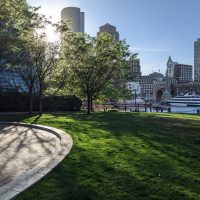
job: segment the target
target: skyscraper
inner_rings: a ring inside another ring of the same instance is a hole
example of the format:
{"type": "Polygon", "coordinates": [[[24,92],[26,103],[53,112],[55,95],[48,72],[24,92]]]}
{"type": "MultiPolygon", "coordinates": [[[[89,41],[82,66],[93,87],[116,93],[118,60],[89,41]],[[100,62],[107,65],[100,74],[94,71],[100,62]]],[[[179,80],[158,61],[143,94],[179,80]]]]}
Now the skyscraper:
{"type": "Polygon", "coordinates": [[[61,20],[66,20],[71,19],[72,21],[72,23],[71,28],[73,32],[83,32],[84,34],[84,12],[82,12],[81,13],[80,8],[74,7],[68,7],[64,8],[61,12],[61,20]]]}
{"type": "Polygon", "coordinates": [[[196,39],[198,40],[194,42],[194,81],[200,81],[200,38],[198,39],[196,39]]]}
{"type": "Polygon", "coordinates": [[[130,66],[128,75],[128,79],[132,81],[139,81],[139,80],[141,77],[141,71],[140,60],[138,59],[133,59],[135,60],[130,60],[129,63],[130,66]]]}
{"type": "Polygon", "coordinates": [[[171,56],[169,56],[169,58],[167,62],[167,68],[166,73],[166,77],[171,78],[175,77],[174,76],[174,68],[177,63],[178,65],[178,62],[176,62],[172,61],[171,56]]]}
{"type": "Polygon", "coordinates": [[[174,70],[174,77],[177,81],[179,83],[187,82],[191,82],[193,80],[192,77],[192,65],[178,64],[176,64],[174,70]]]}
{"type": "Polygon", "coordinates": [[[119,34],[116,30],[116,27],[111,25],[108,23],[104,24],[106,25],[100,26],[99,31],[97,34],[101,34],[99,33],[104,32],[111,34],[110,35],[114,36],[116,40],[119,40],[119,34]]]}

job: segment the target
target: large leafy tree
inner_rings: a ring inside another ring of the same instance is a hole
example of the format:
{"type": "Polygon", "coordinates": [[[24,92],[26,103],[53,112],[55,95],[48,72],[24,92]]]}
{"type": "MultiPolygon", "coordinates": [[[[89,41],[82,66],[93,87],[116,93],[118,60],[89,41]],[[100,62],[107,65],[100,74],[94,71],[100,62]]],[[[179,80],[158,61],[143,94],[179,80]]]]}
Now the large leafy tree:
{"type": "MultiPolygon", "coordinates": [[[[30,76],[30,74],[27,74],[27,68],[31,69],[30,68],[30,62],[28,59],[26,48],[34,35],[34,29],[41,28],[46,20],[43,16],[37,13],[38,8],[30,7],[26,2],[26,0],[1,0],[0,3],[0,74],[1,82],[4,87],[7,76],[5,72],[3,75],[4,69],[10,74],[14,74],[18,73],[25,82],[25,84],[29,91],[29,95],[32,88],[30,90],[30,85],[34,85],[29,83],[32,82],[33,78],[31,78],[32,80],[27,82],[27,76],[25,79],[25,74],[30,76]],[[18,70],[15,72],[15,68],[18,64],[18,70]],[[13,65],[15,66],[13,69],[13,65]]],[[[32,105],[29,109],[31,110],[32,105]]]]}
{"type": "Polygon", "coordinates": [[[36,68],[34,65],[34,47],[35,49],[34,40],[36,38],[32,37],[31,39],[32,39],[31,41],[27,42],[27,44],[22,46],[20,52],[18,52],[16,61],[13,65],[13,69],[14,73],[18,74],[18,75],[23,81],[28,91],[29,97],[29,110],[30,114],[32,114],[33,108],[33,99],[35,92],[36,89],[37,91],[37,82],[38,84],[37,77],[36,68]]]}
{"type": "MultiPolygon", "coordinates": [[[[131,94],[129,90],[126,89],[126,87],[117,87],[116,88],[115,83],[114,84],[112,80],[111,83],[110,83],[101,91],[99,96],[98,98],[99,102],[106,103],[110,102],[111,104],[111,102],[115,104],[119,101],[122,100],[129,98],[130,98],[131,94]]],[[[126,82],[126,80],[123,81],[126,82]]]]}
{"type": "MultiPolygon", "coordinates": [[[[49,87],[57,86],[58,90],[62,87],[63,76],[61,75],[62,71],[59,67],[58,62],[59,48],[57,44],[48,42],[46,36],[42,34],[43,35],[35,35],[34,39],[31,46],[28,51],[30,56],[31,64],[33,71],[32,76],[33,74],[36,81],[36,90],[38,94],[39,98],[39,112],[41,116],[42,114],[42,103],[45,92],[49,89],[49,87]],[[58,78],[59,74],[61,76],[58,78]]],[[[54,93],[55,95],[55,90],[54,93]]]]}
{"type": "Polygon", "coordinates": [[[45,22],[47,22],[46,18],[42,15],[38,14],[37,11],[40,8],[30,7],[26,2],[26,0],[1,0],[0,3],[0,74],[3,69],[11,64],[15,63],[19,53],[20,53],[22,47],[28,42],[31,34],[32,37],[35,29],[44,27],[45,22]]]}
{"type": "Polygon", "coordinates": [[[128,68],[127,61],[131,54],[130,55],[129,49],[125,42],[126,41],[118,41],[109,34],[103,33],[96,37],[91,37],[87,34],[75,33],[69,31],[62,35],[62,44],[63,56],[67,64],[71,81],[76,87],[80,89],[81,93],[85,96],[87,100],[87,104],[88,114],[90,114],[91,110],[92,101],[96,99],[99,95],[102,90],[109,84],[110,80],[117,76],[121,77],[126,74],[128,68]]]}
{"type": "Polygon", "coordinates": [[[30,25],[30,19],[32,16],[31,11],[29,11],[29,8],[25,0],[1,0],[0,3],[0,72],[5,68],[7,64],[12,63],[15,58],[17,52],[18,52],[19,48],[18,43],[19,45],[19,41],[21,41],[24,36],[30,25]]]}
{"type": "Polygon", "coordinates": [[[42,102],[44,95],[55,95],[64,85],[67,73],[66,74],[65,69],[63,66],[62,60],[59,60],[59,51],[60,49],[58,43],[54,43],[48,42],[45,34],[39,34],[35,32],[34,34],[27,43],[21,50],[19,54],[18,53],[19,58],[14,66],[15,71],[22,79],[28,90],[30,99],[30,113],[32,113],[33,103],[33,98],[34,94],[37,94],[39,98],[39,110],[42,115],[42,102]]]}
{"type": "Polygon", "coordinates": [[[18,74],[24,82],[29,94],[30,98],[30,113],[32,113],[33,103],[33,94],[36,86],[38,82],[37,80],[36,67],[33,60],[34,51],[36,44],[37,37],[36,30],[44,28],[47,23],[51,23],[44,17],[46,16],[36,13],[39,8],[29,7],[25,0],[2,0],[0,3],[0,77],[2,71],[7,67],[10,73],[18,74]]]}

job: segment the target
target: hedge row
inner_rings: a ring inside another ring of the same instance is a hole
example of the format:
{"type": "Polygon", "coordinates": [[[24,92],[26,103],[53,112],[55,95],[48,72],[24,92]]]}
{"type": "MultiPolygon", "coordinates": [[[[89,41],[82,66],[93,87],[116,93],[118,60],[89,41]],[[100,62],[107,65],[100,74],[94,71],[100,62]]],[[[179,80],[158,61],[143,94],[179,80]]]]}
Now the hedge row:
{"type": "MultiPolygon", "coordinates": [[[[28,112],[29,110],[29,95],[25,93],[11,92],[0,92],[0,112],[28,112]]],[[[54,96],[52,97],[45,97],[43,100],[43,111],[79,111],[82,105],[81,101],[78,97],[74,96],[54,96]]],[[[34,98],[33,107],[33,111],[38,111],[39,109],[39,103],[38,98],[36,95],[34,98]]]]}

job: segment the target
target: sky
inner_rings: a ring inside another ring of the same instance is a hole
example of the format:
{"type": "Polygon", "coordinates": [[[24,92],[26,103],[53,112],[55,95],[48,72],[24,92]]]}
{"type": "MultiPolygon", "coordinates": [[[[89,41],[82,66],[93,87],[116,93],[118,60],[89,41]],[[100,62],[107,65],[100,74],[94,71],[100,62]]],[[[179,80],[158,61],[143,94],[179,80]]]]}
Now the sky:
{"type": "MultiPolygon", "coordinates": [[[[142,75],[147,75],[153,72],[160,72],[164,74],[166,70],[166,64],[169,56],[171,56],[172,60],[180,63],[193,65],[194,61],[194,43],[200,36],[200,14],[199,10],[200,6],[200,0],[26,0],[32,6],[41,6],[40,12],[47,16],[51,16],[54,22],[60,21],[61,9],[72,6],[81,8],[81,12],[85,12],[85,32],[93,36],[95,36],[99,29],[99,27],[107,23],[115,26],[120,35],[120,39],[125,39],[132,52],[137,53],[140,60],[142,75]]],[[[52,31],[49,29],[49,38],[55,38],[52,31]]]]}

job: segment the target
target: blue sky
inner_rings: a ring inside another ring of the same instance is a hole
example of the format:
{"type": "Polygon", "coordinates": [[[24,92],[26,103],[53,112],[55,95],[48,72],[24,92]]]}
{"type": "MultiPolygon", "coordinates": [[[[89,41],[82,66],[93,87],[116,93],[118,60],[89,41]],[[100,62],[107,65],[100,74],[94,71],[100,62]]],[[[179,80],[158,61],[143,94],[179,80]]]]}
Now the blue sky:
{"type": "Polygon", "coordinates": [[[198,38],[200,38],[200,14],[199,10],[200,6],[200,0],[26,0],[30,5],[37,6],[41,6],[41,12],[48,16],[52,16],[53,21],[59,21],[62,8],[70,6],[80,7],[81,11],[85,12],[85,31],[91,35],[95,36],[100,26],[108,22],[116,27],[120,35],[120,39],[126,39],[127,44],[129,44],[131,49],[135,52],[139,53],[138,57],[141,61],[141,70],[143,75],[149,74],[153,71],[159,71],[165,74],[166,68],[166,63],[170,55],[173,60],[180,63],[193,65],[193,49],[194,41],[198,38]]]}

